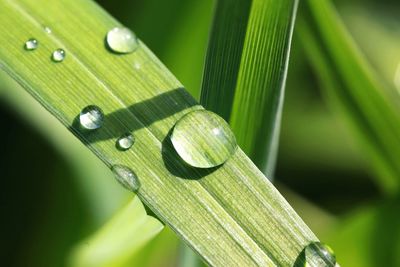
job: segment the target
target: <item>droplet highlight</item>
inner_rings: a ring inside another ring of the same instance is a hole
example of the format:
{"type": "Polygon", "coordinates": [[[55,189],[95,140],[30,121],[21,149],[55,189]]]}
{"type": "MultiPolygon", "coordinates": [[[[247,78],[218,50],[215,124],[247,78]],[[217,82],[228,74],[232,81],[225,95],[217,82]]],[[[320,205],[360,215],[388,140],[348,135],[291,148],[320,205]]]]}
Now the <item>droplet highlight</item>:
{"type": "Polygon", "coordinates": [[[47,26],[44,26],[43,28],[46,33],[51,34],[52,32],[51,28],[47,26]]]}
{"type": "Polygon", "coordinates": [[[113,52],[126,54],[124,53],[131,53],[134,51],[138,48],[139,44],[138,40],[136,36],[132,31],[125,27],[115,27],[108,32],[106,37],[106,41],[108,46],[113,52]]]}
{"type": "Polygon", "coordinates": [[[64,50],[62,49],[56,49],[52,54],[52,60],[55,62],[62,62],[65,58],[66,54],[64,50]]]}
{"type": "Polygon", "coordinates": [[[198,110],[189,113],[182,117],[175,125],[171,135],[171,141],[176,151],[183,161],[184,161],[191,166],[199,168],[211,168],[222,164],[228,160],[235,152],[237,148],[236,139],[229,125],[220,117],[216,114],[212,112],[204,110],[198,110]]]}
{"type": "Polygon", "coordinates": [[[32,38],[26,41],[24,46],[25,50],[31,51],[37,49],[39,44],[39,43],[36,39],[32,38]]]}
{"type": "Polygon", "coordinates": [[[319,242],[312,242],[306,247],[304,251],[305,257],[305,267],[317,266],[320,267],[334,267],[336,264],[336,257],[332,249],[327,245],[323,243],[319,242]]]}
{"type": "Polygon", "coordinates": [[[116,144],[118,149],[124,151],[128,150],[129,149],[133,146],[135,140],[133,135],[129,133],[127,133],[118,138],[118,139],[116,144]]]}
{"type": "Polygon", "coordinates": [[[136,174],[129,168],[125,166],[121,165],[115,165],[111,168],[117,181],[123,186],[127,189],[133,192],[137,192],[139,189],[141,185],[139,180],[136,174]]]}
{"type": "Polygon", "coordinates": [[[90,130],[94,130],[99,128],[102,126],[104,119],[104,114],[102,110],[97,106],[93,105],[90,105],[82,109],[79,116],[79,121],[81,126],[85,129],[90,130]]]}

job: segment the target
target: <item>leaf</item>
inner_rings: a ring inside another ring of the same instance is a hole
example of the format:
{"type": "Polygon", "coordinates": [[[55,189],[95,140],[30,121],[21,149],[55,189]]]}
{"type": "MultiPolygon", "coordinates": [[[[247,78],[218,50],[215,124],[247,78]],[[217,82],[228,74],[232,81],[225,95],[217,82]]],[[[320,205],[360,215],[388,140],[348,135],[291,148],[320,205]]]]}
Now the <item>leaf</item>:
{"type": "Polygon", "coordinates": [[[399,188],[400,166],[398,162],[400,154],[400,119],[398,110],[394,104],[398,101],[398,97],[393,94],[395,88],[386,88],[378,79],[376,75],[362,56],[337,15],[330,1],[324,0],[306,0],[305,5],[306,9],[299,23],[299,34],[305,50],[330,104],[340,112],[341,118],[348,123],[368,155],[379,180],[377,180],[383,191],[390,193],[396,192],[399,188]]]}
{"type": "MultiPolygon", "coordinates": [[[[17,1],[0,1],[0,22],[4,30],[0,32],[0,65],[81,140],[109,167],[115,164],[129,166],[137,175],[142,185],[137,195],[161,219],[180,235],[209,264],[215,266],[274,266],[288,266],[293,264],[301,250],[311,241],[317,239],[284,199],[240,149],[222,166],[209,170],[191,169],[181,161],[169,143],[169,134],[176,121],[191,111],[202,109],[182,87],[182,86],[142,43],[136,52],[126,55],[117,55],[108,51],[104,45],[104,38],[107,31],[120,24],[91,2],[82,0],[44,1],[23,0],[17,1]],[[80,131],[74,122],[81,109],[92,104],[100,106],[105,114],[103,127],[90,133],[80,131]],[[124,152],[115,149],[115,140],[124,132],[133,132],[136,138],[135,146],[124,152]],[[51,62],[50,55],[57,47],[66,50],[66,59],[60,63],[51,62]],[[28,52],[23,49],[24,42],[33,36],[40,41],[40,49],[28,52]],[[43,25],[52,28],[52,34],[44,32],[43,25]]],[[[189,137],[194,141],[203,135],[199,132],[189,137]]]]}
{"type": "Polygon", "coordinates": [[[338,258],[344,266],[366,267],[381,266],[399,266],[400,262],[400,232],[398,207],[400,203],[400,199],[397,195],[396,197],[378,201],[353,210],[342,218],[340,224],[327,237],[329,243],[335,251],[338,258]]]}
{"type": "Polygon", "coordinates": [[[396,21],[395,14],[391,15],[390,10],[396,9],[396,4],[388,5],[384,7],[384,11],[378,8],[383,6],[377,3],[378,6],[351,6],[341,9],[341,14],[352,35],[373,66],[375,71],[381,75],[389,84],[394,84],[398,92],[400,92],[400,52],[397,48],[400,41],[400,23],[396,21]],[[374,42],[369,41],[374,39],[374,42]]]}
{"type": "Polygon", "coordinates": [[[125,190],[112,181],[113,175],[106,166],[77,139],[69,132],[65,131],[65,127],[45,109],[22,88],[4,72],[0,70],[0,81],[2,86],[0,88],[0,97],[13,107],[15,111],[19,113],[23,119],[37,129],[63,156],[73,169],[75,181],[84,196],[85,201],[89,206],[91,211],[90,215],[96,226],[102,225],[121,205],[125,203],[130,196],[127,190],[125,190]]]}
{"type": "Polygon", "coordinates": [[[201,95],[201,103],[207,108],[219,114],[224,118],[229,121],[240,145],[246,153],[267,176],[272,178],[276,160],[284,92],[291,41],[298,1],[288,0],[281,1],[263,0],[248,1],[244,0],[220,0],[217,4],[212,33],[207,55],[201,95]]]}
{"type": "Polygon", "coordinates": [[[130,258],[133,253],[149,241],[163,229],[163,225],[156,219],[147,215],[143,205],[137,197],[136,197],[99,230],[90,237],[83,241],[75,247],[70,260],[70,266],[80,267],[81,266],[87,267],[94,266],[98,267],[105,266],[123,266],[130,258]]]}
{"type": "MultiPolygon", "coordinates": [[[[2,72],[0,72],[0,80],[4,88],[0,89],[1,97],[16,108],[28,122],[33,124],[64,156],[66,160],[73,166],[79,188],[83,192],[85,199],[89,204],[91,219],[95,222],[95,227],[99,227],[107,219],[132,195],[112,181],[113,175],[104,164],[100,161],[68,131],[36,101],[14,82],[2,72]],[[59,142],[60,138],[64,142],[59,142]]],[[[137,253],[143,244],[153,238],[163,227],[159,221],[146,214],[142,203],[135,197],[129,205],[125,205],[124,212],[116,213],[106,225],[100,228],[89,241],[83,241],[81,245],[75,249],[70,266],[123,266],[124,262],[128,260],[129,256],[137,253]],[[97,255],[99,251],[109,245],[108,254],[97,255]],[[122,231],[123,234],[116,235],[117,230],[122,231]],[[124,221],[128,225],[123,225],[124,221]]],[[[56,224],[58,232],[60,230],[56,224]]],[[[77,232],[77,237],[81,238],[77,232]]],[[[62,263],[65,260],[63,256],[62,263]]]]}

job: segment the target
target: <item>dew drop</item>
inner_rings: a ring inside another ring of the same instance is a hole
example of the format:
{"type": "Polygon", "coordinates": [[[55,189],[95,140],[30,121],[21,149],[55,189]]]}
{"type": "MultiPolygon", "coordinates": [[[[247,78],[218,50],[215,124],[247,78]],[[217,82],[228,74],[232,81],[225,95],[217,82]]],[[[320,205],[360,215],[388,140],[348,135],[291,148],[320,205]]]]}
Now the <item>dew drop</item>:
{"type": "Polygon", "coordinates": [[[137,62],[136,61],[133,65],[134,69],[139,70],[141,68],[141,64],[137,62]]]}
{"type": "Polygon", "coordinates": [[[136,192],[139,190],[140,186],[140,182],[136,174],[129,168],[125,166],[121,165],[113,165],[112,170],[118,182],[127,189],[131,191],[136,192]]]}
{"type": "Polygon", "coordinates": [[[64,50],[62,49],[56,49],[52,54],[52,60],[55,62],[62,62],[65,58],[66,55],[64,50]]]}
{"type": "Polygon", "coordinates": [[[90,105],[82,109],[79,116],[79,120],[80,124],[84,129],[91,130],[97,129],[101,127],[103,123],[104,119],[104,114],[102,110],[97,106],[93,105],[90,105]]]}
{"type": "Polygon", "coordinates": [[[26,41],[24,46],[26,50],[31,51],[37,49],[37,48],[39,44],[39,43],[36,39],[32,38],[26,41]]]}
{"type": "Polygon", "coordinates": [[[324,267],[334,267],[336,264],[336,257],[332,249],[328,246],[327,245],[320,242],[313,242],[308,245],[307,246],[304,251],[305,257],[305,267],[313,266],[324,267]]]}
{"type": "Polygon", "coordinates": [[[211,168],[222,164],[232,156],[236,150],[237,146],[236,139],[228,124],[220,117],[216,114],[212,112],[204,110],[198,110],[189,113],[182,117],[175,125],[171,137],[171,141],[178,155],[188,164],[194,167],[203,168],[211,168]]]}
{"type": "Polygon", "coordinates": [[[132,31],[127,28],[123,27],[116,27],[112,29],[107,33],[106,41],[108,46],[113,52],[126,54],[124,53],[130,53],[134,51],[138,48],[139,45],[138,40],[136,36],[132,31]]]}
{"type": "Polygon", "coordinates": [[[51,28],[47,26],[46,26],[43,28],[46,33],[51,34],[52,32],[51,28]]]}
{"type": "Polygon", "coordinates": [[[133,146],[135,140],[132,134],[128,133],[126,133],[119,138],[118,137],[117,144],[116,144],[118,149],[123,151],[127,150],[133,146]]]}

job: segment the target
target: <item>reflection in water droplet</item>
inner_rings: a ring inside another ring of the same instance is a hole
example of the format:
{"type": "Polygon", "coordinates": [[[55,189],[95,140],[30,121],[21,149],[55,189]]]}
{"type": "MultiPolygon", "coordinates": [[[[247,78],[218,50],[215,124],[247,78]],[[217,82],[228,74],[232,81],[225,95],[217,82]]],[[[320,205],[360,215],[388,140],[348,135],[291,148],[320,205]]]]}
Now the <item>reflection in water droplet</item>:
{"type": "Polygon", "coordinates": [[[139,190],[141,184],[136,174],[129,168],[125,166],[121,165],[115,165],[111,168],[118,182],[122,185],[127,189],[131,191],[136,192],[139,190]]]}
{"type": "Polygon", "coordinates": [[[130,53],[134,51],[138,48],[139,44],[138,40],[136,36],[132,31],[127,28],[123,27],[115,27],[108,32],[107,35],[106,39],[108,47],[113,51],[117,53],[130,53]]]}
{"type": "Polygon", "coordinates": [[[104,118],[104,114],[102,110],[98,107],[94,105],[90,105],[86,107],[80,112],[79,119],[80,125],[84,128],[90,130],[98,129],[102,126],[104,118]]]}
{"type": "Polygon", "coordinates": [[[50,28],[46,26],[43,28],[46,33],[51,34],[52,32],[51,28],[50,28]]]}
{"type": "Polygon", "coordinates": [[[336,257],[332,249],[328,246],[327,245],[320,242],[312,242],[306,247],[304,251],[305,255],[305,267],[313,266],[314,267],[316,266],[321,267],[334,267],[336,264],[336,257]]]}
{"type": "Polygon", "coordinates": [[[32,38],[27,41],[26,41],[24,46],[26,50],[32,51],[33,50],[37,49],[37,48],[39,44],[37,40],[33,38],[32,38]]]}
{"type": "Polygon", "coordinates": [[[117,142],[117,146],[119,150],[123,150],[123,151],[127,150],[133,146],[135,140],[134,139],[133,135],[129,133],[127,133],[118,138],[117,142]]]}
{"type": "Polygon", "coordinates": [[[222,164],[232,156],[236,150],[237,146],[236,139],[228,124],[219,116],[212,112],[204,110],[198,110],[189,113],[182,117],[175,125],[171,137],[171,141],[176,151],[183,160],[188,164],[194,167],[203,168],[211,168],[222,164]]]}
{"type": "Polygon", "coordinates": [[[65,56],[65,51],[62,49],[58,49],[54,51],[52,55],[52,60],[55,62],[62,62],[65,58],[66,54],[65,56]]]}

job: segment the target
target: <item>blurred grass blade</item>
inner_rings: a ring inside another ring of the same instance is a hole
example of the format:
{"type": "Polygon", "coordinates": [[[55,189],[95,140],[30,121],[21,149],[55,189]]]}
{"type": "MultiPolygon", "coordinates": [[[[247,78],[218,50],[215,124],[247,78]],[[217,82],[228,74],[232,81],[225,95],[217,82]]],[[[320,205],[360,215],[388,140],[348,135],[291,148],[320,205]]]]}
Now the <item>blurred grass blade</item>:
{"type": "MultiPolygon", "coordinates": [[[[0,24],[4,27],[0,34],[0,63],[3,69],[15,79],[68,128],[72,131],[109,167],[118,164],[130,167],[137,175],[142,185],[138,193],[139,198],[192,247],[209,264],[215,266],[292,266],[300,252],[309,242],[317,239],[284,199],[240,149],[222,166],[209,170],[190,168],[177,156],[170,143],[169,134],[176,122],[185,114],[191,111],[202,109],[172,75],[142,43],[136,52],[124,56],[109,52],[104,45],[105,34],[118,23],[91,1],[81,0],[63,0],[50,2],[43,0],[0,1],[0,24]],[[94,104],[101,107],[105,115],[103,127],[89,133],[81,131],[74,122],[83,107],[94,104]],[[123,152],[115,148],[116,138],[127,132],[133,132],[137,140],[131,150],[123,152]],[[57,47],[66,50],[66,59],[60,63],[51,62],[50,55],[57,47]],[[40,41],[39,49],[27,52],[23,48],[24,41],[33,37],[40,41]],[[51,35],[42,29],[44,25],[52,29],[51,35]]],[[[187,138],[195,142],[203,137],[203,132],[199,131],[187,138]]]]}
{"type": "MultiPolygon", "coordinates": [[[[78,177],[77,181],[90,208],[90,215],[96,227],[102,224],[132,195],[113,181],[113,174],[69,132],[35,100],[17,84],[1,70],[0,77],[2,84],[0,91],[0,96],[20,112],[26,120],[34,126],[63,153],[67,161],[73,165],[78,177]],[[61,137],[64,142],[59,142],[61,137]]],[[[141,202],[135,197],[125,208],[123,212],[116,213],[114,217],[91,238],[85,241],[75,249],[71,266],[124,266],[123,263],[132,255],[139,250],[141,246],[153,238],[157,233],[163,229],[163,225],[156,219],[147,215],[141,202]],[[118,235],[120,229],[124,234],[118,235]],[[111,249],[105,249],[108,245],[111,249]],[[123,225],[124,221],[128,225],[123,225]]]]}
{"type": "Polygon", "coordinates": [[[400,157],[400,122],[399,109],[394,105],[399,99],[393,99],[394,93],[389,97],[388,90],[395,90],[394,88],[386,89],[378,80],[375,74],[361,54],[346,30],[330,1],[326,0],[308,0],[304,3],[305,8],[304,13],[299,22],[299,32],[304,48],[319,79],[325,93],[332,106],[340,111],[343,119],[347,121],[368,154],[379,179],[378,183],[385,192],[395,192],[399,189],[400,175],[400,165],[397,161],[400,157]]]}
{"type": "MultiPolygon", "coordinates": [[[[398,48],[400,41],[400,21],[394,19],[395,15],[393,13],[393,18],[390,14],[382,13],[379,9],[379,2],[376,7],[374,5],[358,6],[346,6],[340,10],[346,24],[351,32],[352,35],[360,46],[363,51],[371,62],[374,68],[388,83],[392,85],[394,84],[397,90],[396,94],[400,93],[400,51],[398,48]],[[374,42],[369,41],[374,39],[374,42]]],[[[393,6],[389,5],[384,8],[388,9],[393,8],[393,6]]]]}
{"type": "Polygon", "coordinates": [[[73,251],[71,258],[70,266],[77,267],[91,267],[112,266],[116,267],[121,266],[125,266],[133,254],[163,229],[163,225],[156,219],[147,215],[143,205],[136,196],[129,204],[120,211],[104,226],[90,237],[79,244],[73,251]]]}
{"type": "Polygon", "coordinates": [[[212,33],[207,55],[201,95],[201,104],[219,114],[229,121],[242,148],[256,164],[269,178],[273,175],[278,145],[281,115],[283,104],[284,91],[291,41],[298,1],[294,0],[273,1],[257,0],[250,1],[244,0],[219,0],[217,4],[212,33]]]}
{"type": "Polygon", "coordinates": [[[72,166],[74,174],[75,181],[82,192],[85,205],[89,205],[90,209],[90,217],[93,222],[95,227],[99,227],[124,203],[132,196],[128,191],[122,188],[113,181],[113,175],[111,171],[77,139],[70,132],[66,131],[64,126],[46,110],[22,88],[4,72],[0,70],[0,98],[12,106],[15,111],[28,123],[40,132],[63,156],[66,161],[72,166]]]}
{"type": "Polygon", "coordinates": [[[377,201],[376,203],[366,205],[360,208],[355,209],[345,216],[342,219],[335,229],[329,234],[327,238],[337,254],[340,255],[340,260],[343,266],[355,266],[372,267],[384,265],[385,266],[400,266],[400,229],[398,208],[400,204],[400,200],[399,195],[395,197],[377,201]]]}

